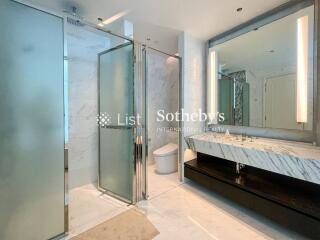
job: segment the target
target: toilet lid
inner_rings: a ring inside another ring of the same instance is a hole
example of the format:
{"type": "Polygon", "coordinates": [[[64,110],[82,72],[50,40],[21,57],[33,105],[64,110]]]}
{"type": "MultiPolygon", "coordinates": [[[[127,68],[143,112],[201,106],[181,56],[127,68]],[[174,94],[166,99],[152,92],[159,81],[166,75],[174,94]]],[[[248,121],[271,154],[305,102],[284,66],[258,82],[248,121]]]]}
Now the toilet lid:
{"type": "Polygon", "coordinates": [[[178,145],[173,143],[168,143],[170,144],[165,145],[158,149],[153,152],[154,155],[157,156],[164,156],[169,155],[173,153],[176,153],[178,150],[178,145]]]}

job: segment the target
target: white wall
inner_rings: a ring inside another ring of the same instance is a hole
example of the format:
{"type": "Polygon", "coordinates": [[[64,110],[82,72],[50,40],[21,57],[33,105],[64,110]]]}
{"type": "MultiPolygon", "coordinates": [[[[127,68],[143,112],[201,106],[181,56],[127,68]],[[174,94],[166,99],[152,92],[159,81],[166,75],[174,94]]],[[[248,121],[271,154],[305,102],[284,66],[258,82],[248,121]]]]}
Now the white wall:
{"type": "MultiPolygon", "coordinates": [[[[201,108],[203,112],[205,112],[206,96],[205,84],[206,76],[206,42],[198,39],[189,34],[184,32],[179,37],[179,54],[182,58],[183,99],[184,105],[184,111],[188,113],[197,113],[201,108]]],[[[184,121],[184,128],[183,137],[199,133],[203,131],[204,123],[198,122],[184,121]]],[[[187,160],[194,156],[187,150],[184,159],[187,160]]],[[[184,148],[186,148],[186,144],[184,140],[183,141],[184,148]]]]}

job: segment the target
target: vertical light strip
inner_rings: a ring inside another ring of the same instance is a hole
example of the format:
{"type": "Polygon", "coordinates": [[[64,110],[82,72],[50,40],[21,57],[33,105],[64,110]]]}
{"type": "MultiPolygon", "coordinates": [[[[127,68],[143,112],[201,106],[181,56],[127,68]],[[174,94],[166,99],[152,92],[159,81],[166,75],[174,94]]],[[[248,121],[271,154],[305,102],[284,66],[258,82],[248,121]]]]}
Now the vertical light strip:
{"type": "Polygon", "coordinates": [[[218,104],[217,90],[218,84],[218,56],[217,52],[211,49],[209,50],[208,69],[208,76],[207,85],[208,89],[207,96],[207,107],[207,111],[209,118],[210,122],[216,124],[218,123],[217,118],[217,114],[218,108],[217,110],[218,104]]]}
{"type": "Polygon", "coordinates": [[[297,20],[297,123],[307,123],[307,95],[308,73],[308,16],[304,16],[297,20]]]}

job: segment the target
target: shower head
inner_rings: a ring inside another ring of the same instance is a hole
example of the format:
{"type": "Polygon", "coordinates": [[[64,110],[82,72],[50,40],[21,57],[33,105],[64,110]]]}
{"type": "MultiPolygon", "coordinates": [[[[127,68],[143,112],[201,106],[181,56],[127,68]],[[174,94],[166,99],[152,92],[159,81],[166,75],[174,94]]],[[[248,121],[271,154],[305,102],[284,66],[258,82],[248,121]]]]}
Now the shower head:
{"type": "Polygon", "coordinates": [[[72,25],[79,27],[82,27],[86,24],[82,23],[83,17],[81,17],[81,16],[77,14],[77,9],[75,6],[71,7],[71,11],[67,10],[62,11],[70,16],[67,16],[67,22],[72,25]]]}
{"type": "Polygon", "coordinates": [[[72,17],[67,17],[67,21],[68,23],[78,27],[82,27],[86,24],[82,23],[79,19],[70,18],[72,17]]]}

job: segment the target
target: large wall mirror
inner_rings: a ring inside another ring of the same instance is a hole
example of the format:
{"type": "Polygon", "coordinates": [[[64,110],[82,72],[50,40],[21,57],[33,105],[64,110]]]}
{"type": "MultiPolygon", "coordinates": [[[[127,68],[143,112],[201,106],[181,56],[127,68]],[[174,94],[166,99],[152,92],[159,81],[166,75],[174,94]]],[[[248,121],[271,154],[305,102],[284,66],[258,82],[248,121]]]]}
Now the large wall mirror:
{"type": "Polygon", "coordinates": [[[224,121],[219,120],[219,124],[242,126],[297,130],[312,130],[313,122],[314,77],[313,72],[314,18],[314,4],[284,17],[232,39],[210,47],[209,51],[208,102],[208,111],[224,113],[224,121]]]}

